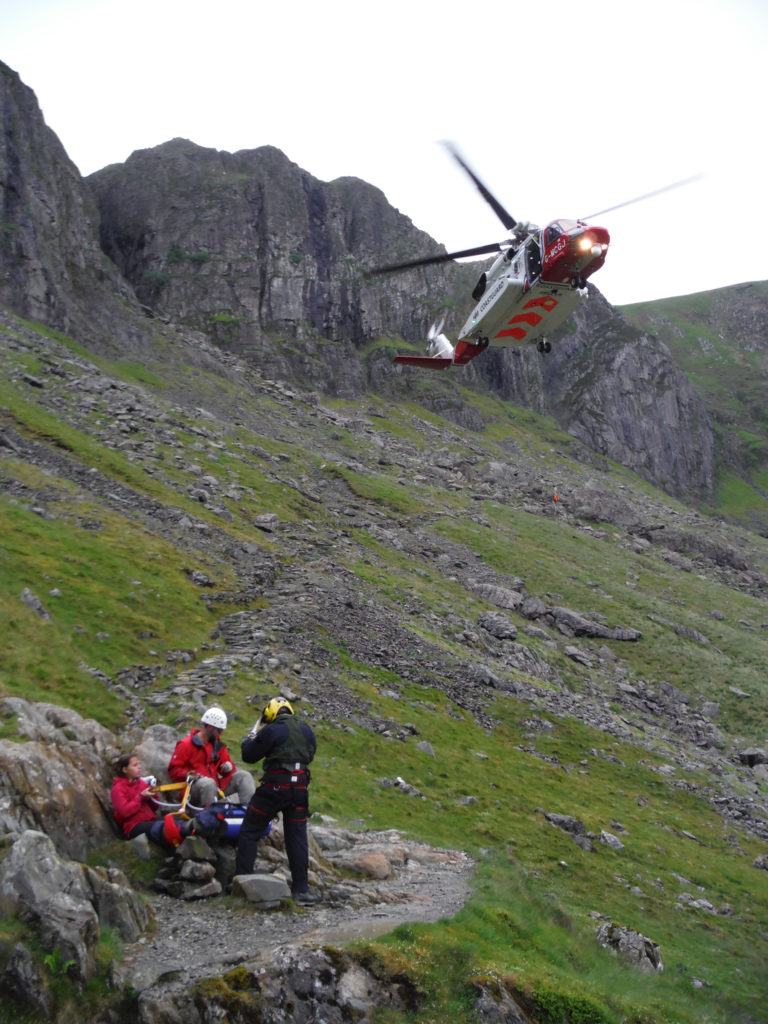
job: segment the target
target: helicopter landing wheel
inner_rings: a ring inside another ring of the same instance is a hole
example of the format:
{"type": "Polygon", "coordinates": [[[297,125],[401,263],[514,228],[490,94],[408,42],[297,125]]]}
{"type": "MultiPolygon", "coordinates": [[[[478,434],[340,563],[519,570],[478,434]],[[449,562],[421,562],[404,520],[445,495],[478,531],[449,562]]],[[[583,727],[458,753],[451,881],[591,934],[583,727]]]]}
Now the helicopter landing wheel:
{"type": "Polygon", "coordinates": [[[579,290],[586,288],[586,283],[585,279],[580,276],[573,276],[570,282],[571,286],[574,290],[578,289],[579,290]]]}
{"type": "Polygon", "coordinates": [[[549,353],[551,350],[551,345],[549,341],[544,340],[540,340],[537,344],[537,350],[541,353],[549,353]]]}
{"type": "Polygon", "coordinates": [[[489,339],[490,338],[486,337],[479,338],[477,343],[479,347],[483,350],[487,348],[489,344],[489,339]]]}

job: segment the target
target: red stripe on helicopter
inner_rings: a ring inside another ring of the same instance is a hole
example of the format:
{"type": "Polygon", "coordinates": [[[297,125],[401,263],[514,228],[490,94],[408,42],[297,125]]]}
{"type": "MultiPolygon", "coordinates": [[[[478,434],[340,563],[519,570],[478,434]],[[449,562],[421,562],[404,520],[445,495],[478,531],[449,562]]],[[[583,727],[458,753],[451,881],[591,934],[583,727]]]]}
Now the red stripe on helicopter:
{"type": "MultiPolygon", "coordinates": [[[[536,326],[542,319],[542,315],[532,312],[516,315],[508,321],[509,324],[526,323],[532,326],[536,326]]],[[[507,337],[513,337],[518,340],[523,340],[527,332],[526,328],[517,327],[513,327],[502,330],[495,335],[496,338],[507,337]]]]}
{"type": "MultiPolygon", "coordinates": [[[[550,312],[557,306],[558,302],[553,296],[545,296],[529,300],[523,308],[542,307],[546,312],[550,312]]],[[[526,323],[532,326],[538,325],[543,317],[539,314],[531,312],[518,314],[508,321],[510,325],[518,323],[526,323]]],[[[496,338],[507,337],[512,337],[518,340],[524,340],[527,330],[521,327],[512,327],[498,332],[495,336],[496,338]]]]}
{"type": "Polygon", "coordinates": [[[552,296],[543,296],[528,301],[523,308],[527,309],[537,306],[543,307],[547,312],[551,312],[558,304],[558,300],[552,296]]]}
{"type": "Polygon", "coordinates": [[[542,319],[542,315],[534,312],[530,312],[516,315],[508,321],[509,324],[520,323],[527,323],[532,326],[536,326],[542,319]]]}

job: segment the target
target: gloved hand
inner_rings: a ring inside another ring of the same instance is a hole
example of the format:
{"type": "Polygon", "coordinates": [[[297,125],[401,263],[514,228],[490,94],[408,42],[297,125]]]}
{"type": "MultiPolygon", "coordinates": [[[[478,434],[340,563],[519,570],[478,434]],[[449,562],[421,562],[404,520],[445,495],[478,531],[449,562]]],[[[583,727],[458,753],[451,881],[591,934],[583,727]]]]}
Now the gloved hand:
{"type": "Polygon", "coordinates": [[[220,765],[220,775],[227,775],[233,770],[233,766],[231,762],[227,761],[220,765]]]}

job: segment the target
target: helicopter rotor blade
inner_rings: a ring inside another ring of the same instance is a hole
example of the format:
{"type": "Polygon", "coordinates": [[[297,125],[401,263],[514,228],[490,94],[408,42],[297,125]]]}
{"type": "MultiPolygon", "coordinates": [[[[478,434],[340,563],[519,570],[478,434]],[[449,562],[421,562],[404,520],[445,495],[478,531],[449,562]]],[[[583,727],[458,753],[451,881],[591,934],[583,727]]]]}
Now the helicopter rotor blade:
{"type": "Polygon", "coordinates": [[[446,140],[443,144],[448,150],[456,161],[474,182],[482,196],[495,212],[507,230],[513,231],[518,222],[509,214],[478,177],[465,161],[453,143],[446,140]]]}
{"type": "Polygon", "coordinates": [[[423,257],[405,262],[381,266],[367,271],[366,276],[374,276],[386,274],[417,267],[443,263],[466,257],[477,256],[502,251],[502,246],[499,242],[460,251],[423,257]]]}
{"type": "Polygon", "coordinates": [[[585,216],[582,220],[589,220],[615,210],[644,201],[648,199],[664,193],[690,184],[702,178],[703,174],[698,174],[690,177],[667,185],[645,194],[585,216]]]}

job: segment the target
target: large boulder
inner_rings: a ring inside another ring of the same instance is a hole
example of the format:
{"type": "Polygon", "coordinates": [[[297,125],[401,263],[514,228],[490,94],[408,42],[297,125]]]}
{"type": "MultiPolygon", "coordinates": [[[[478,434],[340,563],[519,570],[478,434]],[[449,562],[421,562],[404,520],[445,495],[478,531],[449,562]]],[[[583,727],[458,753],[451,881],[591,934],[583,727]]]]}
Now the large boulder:
{"type": "Polygon", "coordinates": [[[71,976],[82,982],[88,981],[96,971],[94,952],[102,927],[111,927],[126,941],[135,941],[151,922],[151,910],[131,889],[123,874],[116,869],[95,869],[59,857],[51,840],[40,832],[28,830],[17,839],[0,865],[0,914],[17,916],[30,924],[43,948],[56,955],[71,976]]]}
{"type": "Polygon", "coordinates": [[[659,946],[656,942],[634,930],[608,921],[599,926],[597,930],[597,940],[604,947],[620,955],[642,971],[646,973],[661,973],[664,968],[659,946]]]}
{"type": "Polygon", "coordinates": [[[16,716],[19,735],[25,738],[59,746],[66,744],[85,747],[94,753],[99,762],[117,752],[115,735],[93,719],[85,719],[73,710],[49,703],[28,701],[22,698],[7,697],[0,701],[0,712],[5,717],[16,716]]]}
{"type": "Polygon", "coordinates": [[[43,832],[50,837],[61,855],[83,860],[89,850],[113,840],[116,835],[109,801],[107,763],[118,751],[113,734],[92,720],[83,719],[74,712],[47,704],[35,704],[16,698],[5,698],[0,708],[5,715],[17,715],[19,733],[31,737],[28,742],[0,741],[0,833],[16,833],[31,829],[43,832]]]}
{"type": "Polygon", "coordinates": [[[171,782],[167,767],[177,742],[181,737],[177,729],[167,725],[159,724],[148,727],[144,732],[140,742],[134,746],[133,751],[139,759],[142,767],[142,775],[147,776],[153,776],[162,784],[171,782]]]}

